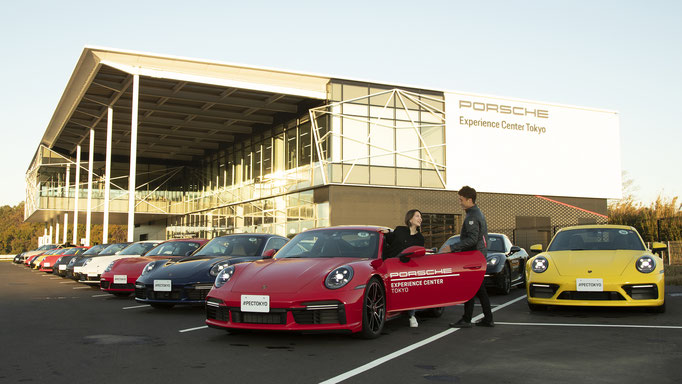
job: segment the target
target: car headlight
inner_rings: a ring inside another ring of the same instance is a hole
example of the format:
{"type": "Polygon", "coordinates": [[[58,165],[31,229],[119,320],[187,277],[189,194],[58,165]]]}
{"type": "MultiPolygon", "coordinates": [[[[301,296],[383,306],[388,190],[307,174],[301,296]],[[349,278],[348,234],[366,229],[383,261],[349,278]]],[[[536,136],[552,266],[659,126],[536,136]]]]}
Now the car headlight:
{"type": "Polygon", "coordinates": [[[226,266],[219,272],[217,276],[214,284],[216,288],[219,288],[229,281],[229,280],[233,275],[235,270],[235,266],[226,266]]]}
{"type": "Polygon", "coordinates": [[[154,261],[150,262],[143,268],[141,275],[145,275],[149,273],[155,268],[156,264],[154,261]]]}
{"type": "Polygon", "coordinates": [[[327,276],[325,280],[325,286],[329,289],[336,289],[340,288],[344,286],[350,282],[353,276],[353,271],[352,267],[348,266],[342,266],[331,271],[327,276]]]}
{"type": "Polygon", "coordinates": [[[62,257],[61,257],[57,259],[55,263],[56,265],[56,263],[60,263],[62,259],[62,257]]]}
{"type": "Polygon", "coordinates": [[[546,271],[549,265],[548,259],[544,258],[546,257],[540,256],[533,259],[531,267],[534,273],[542,273],[546,271]]]}
{"type": "Polygon", "coordinates": [[[86,259],[82,265],[82,266],[86,266],[91,260],[92,262],[92,258],[87,258],[89,259],[86,259]]]}
{"type": "Polygon", "coordinates": [[[209,272],[211,276],[216,276],[224,269],[229,265],[229,262],[225,261],[226,262],[221,262],[214,265],[209,272]]]}
{"type": "Polygon", "coordinates": [[[76,260],[74,259],[76,258],[73,258],[69,261],[68,266],[72,266],[74,265],[76,260]]]}
{"type": "Polygon", "coordinates": [[[487,265],[490,266],[494,266],[501,262],[499,256],[494,256],[487,260],[487,265]]]}
{"type": "Polygon", "coordinates": [[[115,261],[113,261],[106,267],[105,272],[107,272],[111,271],[114,265],[115,261]]]}
{"type": "Polygon", "coordinates": [[[650,273],[655,270],[656,266],[656,262],[654,258],[650,256],[646,255],[644,255],[639,258],[636,262],[636,267],[639,272],[644,273],[650,273]]]}

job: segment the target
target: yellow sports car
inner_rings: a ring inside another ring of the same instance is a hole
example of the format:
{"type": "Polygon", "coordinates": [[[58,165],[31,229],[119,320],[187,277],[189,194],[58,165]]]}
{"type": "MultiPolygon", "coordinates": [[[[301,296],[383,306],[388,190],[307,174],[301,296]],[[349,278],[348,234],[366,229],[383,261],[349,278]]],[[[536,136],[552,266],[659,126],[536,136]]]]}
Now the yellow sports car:
{"type": "MultiPolygon", "coordinates": [[[[529,260],[526,266],[527,298],[529,307],[532,311],[545,309],[547,305],[588,306],[650,307],[657,312],[665,312],[664,290],[665,284],[663,263],[661,258],[649,251],[634,227],[614,225],[581,225],[564,228],[557,232],[544,253],[541,244],[531,245],[531,251],[541,252],[529,260]]],[[[652,246],[654,252],[665,249],[666,245],[654,242],[652,246]]]]}

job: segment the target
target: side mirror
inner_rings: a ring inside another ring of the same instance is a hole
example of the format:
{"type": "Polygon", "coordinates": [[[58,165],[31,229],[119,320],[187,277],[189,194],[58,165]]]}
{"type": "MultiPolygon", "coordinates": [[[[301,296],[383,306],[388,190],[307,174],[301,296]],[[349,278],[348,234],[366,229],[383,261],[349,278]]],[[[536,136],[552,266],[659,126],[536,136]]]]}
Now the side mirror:
{"type": "Polygon", "coordinates": [[[543,245],[541,244],[533,244],[535,245],[531,245],[530,250],[533,252],[538,252],[538,253],[543,251],[543,245]]]}
{"type": "Polygon", "coordinates": [[[665,243],[659,242],[653,242],[651,246],[652,251],[655,252],[659,252],[667,249],[667,245],[665,243]]]}
{"type": "Polygon", "coordinates": [[[278,250],[279,249],[270,249],[266,251],[262,254],[263,259],[271,259],[275,255],[278,250]]]}
{"type": "Polygon", "coordinates": [[[522,249],[518,246],[514,246],[516,245],[512,246],[510,250],[510,254],[512,254],[520,251],[522,249]]]}
{"type": "Polygon", "coordinates": [[[412,258],[419,257],[423,257],[426,253],[426,251],[424,247],[418,246],[410,246],[401,252],[398,256],[401,260],[401,261],[406,260],[405,262],[412,258]]]}

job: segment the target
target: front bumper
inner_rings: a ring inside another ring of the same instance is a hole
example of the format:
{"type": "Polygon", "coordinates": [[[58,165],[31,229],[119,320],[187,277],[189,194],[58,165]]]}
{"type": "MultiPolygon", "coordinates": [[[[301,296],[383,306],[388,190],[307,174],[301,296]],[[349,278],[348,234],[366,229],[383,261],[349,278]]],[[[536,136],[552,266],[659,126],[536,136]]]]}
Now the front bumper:
{"type": "Polygon", "coordinates": [[[204,283],[181,285],[172,285],[171,291],[155,291],[153,284],[146,284],[134,283],[135,300],[142,303],[159,303],[189,305],[204,305],[206,297],[212,287],[212,283],[204,283]]]}
{"type": "Polygon", "coordinates": [[[362,317],[364,290],[360,289],[356,289],[343,292],[335,292],[327,297],[316,295],[312,297],[299,297],[292,299],[290,294],[270,294],[270,307],[268,313],[241,312],[241,294],[230,293],[229,297],[223,299],[208,296],[206,302],[207,325],[214,328],[227,329],[262,330],[301,331],[334,331],[357,332],[362,329],[362,317]]]}
{"type": "Polygon", "coordinates": [[[114,283],[114,278],[101,276],[100,279],[100,289],[108,293],[117,293],[121,292],[132,293],[135,291],[135,281],[128,279],[125,284],[121,283],[114,283]]]}
{"type": "Polygon", "coordinates": [[[576,279],[563,279],[559,281],[543,281],[536,277],[527,284],[527,296],[529,304],[550,305],[575,306],[633,307],[657,307],[664,304],[665,290],[664,274],[657,274],[641,277],[636,280],[630,280],[612,277],[603,278],[603,290],[599,292],[577,290],[576,279]]]}

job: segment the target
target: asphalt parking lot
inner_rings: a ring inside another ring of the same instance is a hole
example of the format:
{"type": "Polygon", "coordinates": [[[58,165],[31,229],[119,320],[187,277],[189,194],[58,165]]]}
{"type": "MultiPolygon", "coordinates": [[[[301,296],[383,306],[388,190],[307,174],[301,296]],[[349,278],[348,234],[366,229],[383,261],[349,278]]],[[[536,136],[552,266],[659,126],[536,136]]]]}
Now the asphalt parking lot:
{"type": "Polygon", "coordinates": [[[682,376],[682,287],[666,286],[667,313],[656,314],[636,309],[553,308],[546,312],[529,312],[523,290],[515,289],[507,296],[492,295],[496,328],[448,329],[447,324],[458,319],[463,311],[461,306],[448,308],[443,317],[437,319],[421,318],[419,328],[409,328],[405,317],[389,322],[383,335],[373,341],[345,335],[322,334],[257,333],[233,334],[204,327],[204,309],[176,307],[170,310],[160,310],[138,304],[131,298],[118,298],[87,286],[7,262],[0,262],[1,346],[0,382],[104,383],[164,383],[208,381],[257,383],[264,382],[306,383],[326,382],[365,383],[643,383],[681,383],[682,376]]]}

